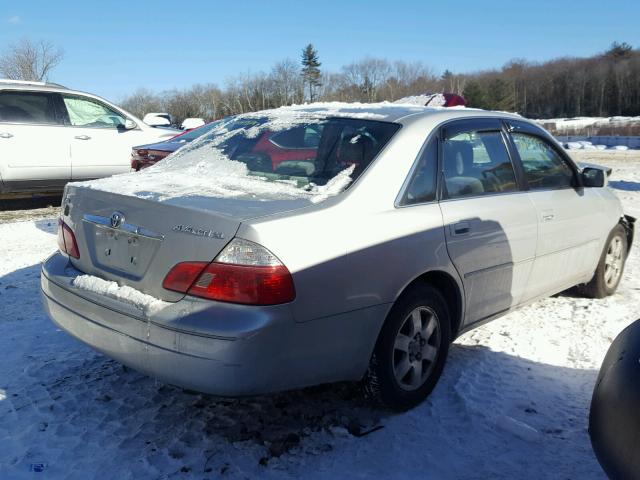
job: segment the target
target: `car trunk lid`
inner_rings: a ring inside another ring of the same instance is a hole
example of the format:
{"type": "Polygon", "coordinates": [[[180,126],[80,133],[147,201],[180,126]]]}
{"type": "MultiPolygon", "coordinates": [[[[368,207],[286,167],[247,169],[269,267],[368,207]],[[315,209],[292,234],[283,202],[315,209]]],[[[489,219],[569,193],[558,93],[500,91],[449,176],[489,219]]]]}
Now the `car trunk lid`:
{"type": "Polygon", "coordinates": [[[154,297],[167,301],[178,301],[185,295],[164,289],[162,283],[170,269],[179,262],[194,261],[212,261],[235,235],[243,219],[275,213],[310,204],[305,201],[278,201],[268,202],[235,200],[222,198],[180,199],[164,202],[117,194],[69,184],[67,189],[63,206],[63,220],[74,230],[80,253],[80,259],[70,259],[74,267],[87,274],[129,286],[154,297]]]}

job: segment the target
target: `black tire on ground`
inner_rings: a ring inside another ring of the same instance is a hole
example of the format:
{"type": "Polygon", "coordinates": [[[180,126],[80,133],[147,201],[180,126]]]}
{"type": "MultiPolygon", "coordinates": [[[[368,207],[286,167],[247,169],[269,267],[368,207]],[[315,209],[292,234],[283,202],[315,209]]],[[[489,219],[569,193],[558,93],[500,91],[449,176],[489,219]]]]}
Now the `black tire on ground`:
{"type": "Polygon", "coordinates": [[[396,410],[406,410],[422,402],[432,391],[441,375],[446,360],[451,339],[451,323],[449,310],[442,294],[436,289],[428,285],[418,285],[405,292],[396,302],[389,313],[378,338],[368,371],[363,381],[365,395],[376,404],[396,410]],[[411,367],[403,377],[401,373],[407,366],[406,360],[411,367]],[[416,327],[419,323],[422,329],[416,327]]]}
{"type": "Polygon", "coordinates": [[[600,464],[611,479],[640,480],[640,328],[640,319],[621,332],[611,345],[601,366],[592,397],[589,419],[589,432],[593,449],[600,464]]]}
{"type": "Polygon", "coordinates": [[[628,248],[626,232],[623,226],[619,223],[611,232],[606,242],[594,275],[590,282],[579,287],[580,293],[589,298],[604,298],[614,294],[621,280],[627,256],[628,248]],[[612,248],[613,243],[615,239],[619,240],[622,251],[619,253],[621,257],[621,263],[614,282],[608,283],[606,277],[608,270],[607,261],[609,255],[613,255],[612,248]]]}

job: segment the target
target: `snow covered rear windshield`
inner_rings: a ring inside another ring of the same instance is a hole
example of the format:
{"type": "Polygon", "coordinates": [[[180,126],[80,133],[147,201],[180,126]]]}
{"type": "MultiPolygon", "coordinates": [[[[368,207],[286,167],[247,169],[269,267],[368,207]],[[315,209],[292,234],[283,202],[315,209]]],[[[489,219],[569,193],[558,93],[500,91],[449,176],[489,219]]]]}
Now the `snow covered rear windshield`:
{"type": "Polygon", "coordinates": [[[347,118],[298,118],[294,121],[288,119],[284,124],[279,118],[257,117],[243,117],[230,120],[181,150],[168,160],[175,165],[195,159],[201,162],[219,162],[224,159],[244,164],[248,175],[260,177],[267,181],[286,182],[299,188],[325,185],[340,173],[348,170],[351,181],[355,180],[387,143],[400,126],[393,123],[370,120],[347,118]]]}
{"type": "Polygon", "coordinates": [[[341,192],[357,179],[398,130],[401,125],[376,119],[332,116],[305,112],[279,110],[238,116],[219,123],[210,131],[154,165],[140,172],[114,176],[76,184],[83,187],[159,201],[190,197],[237,198],[259,200],[307,199],[315,203],[341,192]]]}

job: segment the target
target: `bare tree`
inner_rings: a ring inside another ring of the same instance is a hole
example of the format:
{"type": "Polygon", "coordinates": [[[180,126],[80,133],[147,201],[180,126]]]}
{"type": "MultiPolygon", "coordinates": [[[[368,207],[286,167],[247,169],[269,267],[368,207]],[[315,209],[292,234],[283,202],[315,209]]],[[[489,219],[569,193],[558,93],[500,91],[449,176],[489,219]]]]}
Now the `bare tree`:
{"type": "Polygon", "coordinates": [[[292,59],[286,59],[275,64],[271,72],[271,79],[275,92],[275,101],[279,106],[284,105],[289,105],[293,103],[301,103],[303,100],[304,91],[303,93],[304,84],[297,64],[292,59]]]}
{"type": "Polygon", "coordinates": [[[159,112],[163,111],[164,107],[162,99],[159,96],[144,88],[140,88],[121,102],[122,107],[131,113],[141,118],[147,113],[152,112],[159,112]]]}
{"type": "Polygon", "coordinates": [[[6,51],[0,56],[0,74],[6,78],[14,80],[43,81],[48,80],[49,73],[53,69],[62,61],[64,54],[63,50],[50,42],[44,40],[32,41],[27,38],[23,38],[20,42],[10,45],[6,51]]]}

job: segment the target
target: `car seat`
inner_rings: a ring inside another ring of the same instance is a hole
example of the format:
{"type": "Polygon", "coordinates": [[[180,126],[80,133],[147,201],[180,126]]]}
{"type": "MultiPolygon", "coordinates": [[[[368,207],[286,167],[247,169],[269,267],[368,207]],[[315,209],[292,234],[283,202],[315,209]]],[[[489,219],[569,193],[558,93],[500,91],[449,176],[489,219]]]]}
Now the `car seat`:
{"type": "Polygon", "coordinates": [[[449,140],[444,143],[443,168],[447,192],[450,197],[456,197],[481,193],[485,191],[482,182],[473,176],[473,150],[470,142],[449,140]]]}
{"type": "Polygon", "coordinates": [[[357,177],[363,171],[373,158],[375,151],[374,141],[370,136],[360,133],[344,137],[341,142],[339,147],[338,154],[339,164],[343,169],[355,164],[355,166],[352,176],[357,177]]]}

